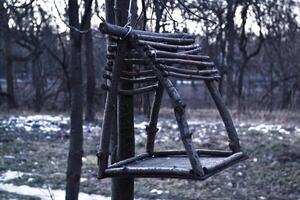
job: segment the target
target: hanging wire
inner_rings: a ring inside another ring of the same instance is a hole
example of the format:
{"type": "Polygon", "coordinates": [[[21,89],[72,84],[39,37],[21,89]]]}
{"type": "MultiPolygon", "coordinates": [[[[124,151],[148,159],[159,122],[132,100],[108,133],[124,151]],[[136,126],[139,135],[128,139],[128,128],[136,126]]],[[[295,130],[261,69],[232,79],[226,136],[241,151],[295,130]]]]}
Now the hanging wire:
{"type": "Polygon", "coordinates": [[[132,18],[131,11],[132,4],[132,0],[129,1],[128,13],[127,22],[124,26],[126,28],[128,28],[128,30],[126,34],[124,34],[126,35],[121,38],[124,39],[131,33],[132,29],[131,24],[130,26],[132,18]]]}
{"type": "Polygon", "coordinates": [[[131,10],[132,4],[132,0],[129,1],[128,13],[127,22],[124,27],[126,27],[130,26],[132,18],[131,10]]]}

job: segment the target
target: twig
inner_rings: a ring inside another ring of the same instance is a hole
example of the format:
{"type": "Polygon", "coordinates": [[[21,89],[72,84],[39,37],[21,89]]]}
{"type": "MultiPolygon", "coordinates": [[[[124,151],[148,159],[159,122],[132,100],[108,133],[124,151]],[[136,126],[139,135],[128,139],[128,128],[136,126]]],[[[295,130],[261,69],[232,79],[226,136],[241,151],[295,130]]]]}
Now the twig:
{"type": "Polygon", "coordinates": [[[47,188],[49,195],[49,196],[51,200],[55,200],[54,197],[54,195],[52,191],[50,186],[47,184],[47,188]]]}
{"type": "Polygon", "coordinates": [[[183,8],[191,14],[199,18],[199,19],[208,21],[214,24],[217,24],[215,21],[202,17],[189,9],[181,0],[178,0],[178,2],[182,7],[183,5],[183,8]]]}
{"type": "Polygon", "coordinates": [[[167,8],[167,6],[160,0],[158,0],[160,4],[164,7],[166,11],[168,16],[169,16],[169,19],[176,23],[178,26],[179,22],[172,17],[172,15],[167,8]]]}

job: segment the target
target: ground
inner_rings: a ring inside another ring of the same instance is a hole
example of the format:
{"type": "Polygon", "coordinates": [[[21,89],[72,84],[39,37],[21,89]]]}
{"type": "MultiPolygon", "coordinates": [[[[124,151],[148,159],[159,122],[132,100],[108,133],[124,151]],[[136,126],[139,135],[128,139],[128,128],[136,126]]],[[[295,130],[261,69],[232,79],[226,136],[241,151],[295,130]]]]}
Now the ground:
{"type": "MultiPolygon", "coordinates": [[[[136,179],[135,184],[136,199],[168,199],[181,200],[204,199],[250,199],[279,199],[300,200],[300,118],[297,113],[280,113],[249,113],[245,115],[233,114],[243,149],[250,157],[247,161],[238,164],[203,182],[173,179],[136,179]]],[[[19,114],[2,114],[0,121],[0,199],[62,199],[65,182],[65,173],[69,139],[69,118],[63,115],[45,115],[19,114]]],[[[95,156],[99,142],[99,135],[101,128],[101,119],[98,122],[84,125],[84,153],[81,184],[81,199],[110,199],[110,179],[105,179],[100,181],[96,179],[97,165],[95,156]]],[[[194,134],[194,140],[197,146],[202,148],[227,149],[227,139],[225,129],[215,111],[207,110],[195,110],[189,113],[190,127],[194,134]]],[[[173,149],[177,147],[182,147],[174,117],[169,110],[164,110],[159,125],[160,130],[156,142],[156,149],[173,149]]],[[[135,119],[136,145],[137,154],[143,152],[146,135],[144,129],[147,121],[144,116],[140,115],[135,119]]]]}

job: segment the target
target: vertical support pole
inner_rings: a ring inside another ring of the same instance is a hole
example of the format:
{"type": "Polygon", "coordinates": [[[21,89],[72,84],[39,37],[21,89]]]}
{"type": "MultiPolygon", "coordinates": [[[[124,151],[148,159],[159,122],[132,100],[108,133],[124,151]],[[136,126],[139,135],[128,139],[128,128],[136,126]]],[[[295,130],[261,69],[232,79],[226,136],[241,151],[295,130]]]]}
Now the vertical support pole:
{"type": "Polygon", "coordinates": [[[123,52],[118,49],[116,56],[115,64],[112,75],[111,82],[106,100],[104,116],[102,128],[100,145],[100,149],[98,153],[98,158],[99,170],[98,174],[99,178],[103,177],[105,169],[108,167],[108,160],[110,152],[110,146],[112,130],[114,129],[114,117],[116,112],[117,106],[117,99],[119,83],[121,71],[122,66],[124,66],[124,62],[125,56],[123,52]]]}
{"type": "MultiPolygon", "coordinates": [[[[117,162],[117,130],[118,132],[117,125],[117,110],[116,108],[112,114],[113,115],[112,119],[112,123],[113,125],[111,131],[110,146],[111,164],[117,162]]],[[[105,0],[105,9],[106,21],[109,23],[114,24],[115,22],[114,3],[114,1],[110,0],[105,0]]],[[[111,186],[112,196],[117,193],[115,185],[116,185],[116,178],[112,178],[112,182],[111,186]]],[[[108,35],[107,46],[107,47],[112,44],[114,43],[108,35]]],[[[114,100],[116,100],[115,105],[117,105],[117,98],[114,100]]],[[[114,67],[115,66],[111,67],[114,68],[114,67]]]]}
{"type": "Polygon", "coordinates": [[[164,88],[162,84],[160,82],[156,91],[152,106],[151,111],[149,124],[146,126],[147,138],[146,150],[148,154],[153,154],[154,148],[154,143],[156,134],[158,130],[157,125],[159,112],[163,95],[164,88]]]}
{"type": "MultiPolygon", "coordinates": [[[[83,150],[83,132],[82,128],[83,120],[83,87],[81,59],[81,34],[74,30],[70,29],[70,46],[71,52],[70,56],[71,76],[71,96],[72,101],[71,112],[71,121],[70,140],[68,158],[67,162],[66,185],[66,200],[78,200],[78,196],[79,192],[82,162],[83,150]]],[[[69,0],[68,3],[69,7],[68,11],[69,21],[70,25],[77,28],[80,28],[79,19],[79,4],[75,1],[69,0]]]]}
{"type": "Polygon", "coordinates": [[[235,128],[231,117],[229,111],[228,111],[216,86],[213,81],[205,81],[205,83],[212,97],[221,116],[225,126],[226,130],[228,134],[229,140],[230,140],[229,147],[233,152],[240,152],[241,150],[237,133],[235,128]]]}
{"type": "MultiPolygon", "coordinates": [[[[118,139],[117,156],[117,160],[122,160],[134,156],[135,151],[134,144],[134,127],[133,104],[133,96],[127,96],[119,95],[118,104],[118,139]]],[[[134,200],[134,178],[115,178],[113,184],[114,190],[112,194],[112,200],[134,200]]],[[[127,22],[128,9],[129,5],[129,0],[115,0],[115,20],[117,25],[124,26],[127,22]]],[[[121,41],[118,43],[117,56],[124,55],[127,51],[128,46],[126,41],[121,41]]],[[[120,89],[132,89],[133,85],[130,83],[120,82],[120,89]]],[[[123,61],[122,69],[131,71],[132,66],[126,65],[123,61]]]]}

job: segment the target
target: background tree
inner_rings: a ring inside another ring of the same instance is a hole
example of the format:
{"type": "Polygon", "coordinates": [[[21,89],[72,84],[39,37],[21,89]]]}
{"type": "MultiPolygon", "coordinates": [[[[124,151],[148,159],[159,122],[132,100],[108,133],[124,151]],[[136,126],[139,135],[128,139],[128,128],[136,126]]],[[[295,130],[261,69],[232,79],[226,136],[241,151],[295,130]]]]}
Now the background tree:
{"type": "Polygon", "coordinates": [[[71,200],[78,199],[79,190],[80,182],[82,161],[83,151],[83,132],[82,128],[83,122],[83,80],[82,73],[81,56],[81,52],[82,48],[81,43],[82,42],[81,33],[85,33],[91,29],[89,29],[81,32],[82,28],[85,27],[86,20],[90,20],[92,1],[86,1],[85,10],[82,20],[81,26],[79,20],[79,6],[77,1],[69,0],[68,14],[69,18],[70,31],[71,53],[70,57],[71,73],[71,104],[72,102],[71,111],[71,123],[70,142],[68,158],[67,178],[66,191],[66,198],[71,200]]]}
{"type": "Polygon", "coordinates": [[[80,30],[79,15],[79,7],[77,1],[69,0],[68,14],[69,18],[69,22],[70,26],[75,27],[70,29],[70,37],[71,53],[70,57],[71,73],[71,101],[72,105],[71,110],[71,124],[70,141],[68,159],[67,177],[66,192],[66,199],[73,200],[78,198],[80,182],[82,161],[83,151],[83,138],[82,127],[83,121],[82,117],[83,113],[83,92],[82,77],[81,54],[81,34],[75,29],[80,30]]]}
{"type": "MultiPolygon", "coordinates": [[[[95,91],[96,81],[95,72],[93,50],[93,42],[92,31],[88,31],[88,32],[84,34],[85,54],[86,79],[86,106],[85,119],[88,121],[94,121],[95,117],[95,109],[94,105],[95,99],[95,91]]],[[[91,18],[92,14],[91,9],[92,0],[85,0],[85,12],[87,13],[86,17],[85,24],[82,24],[83,30],[90,30],[91,28],[91,18]]]]}

